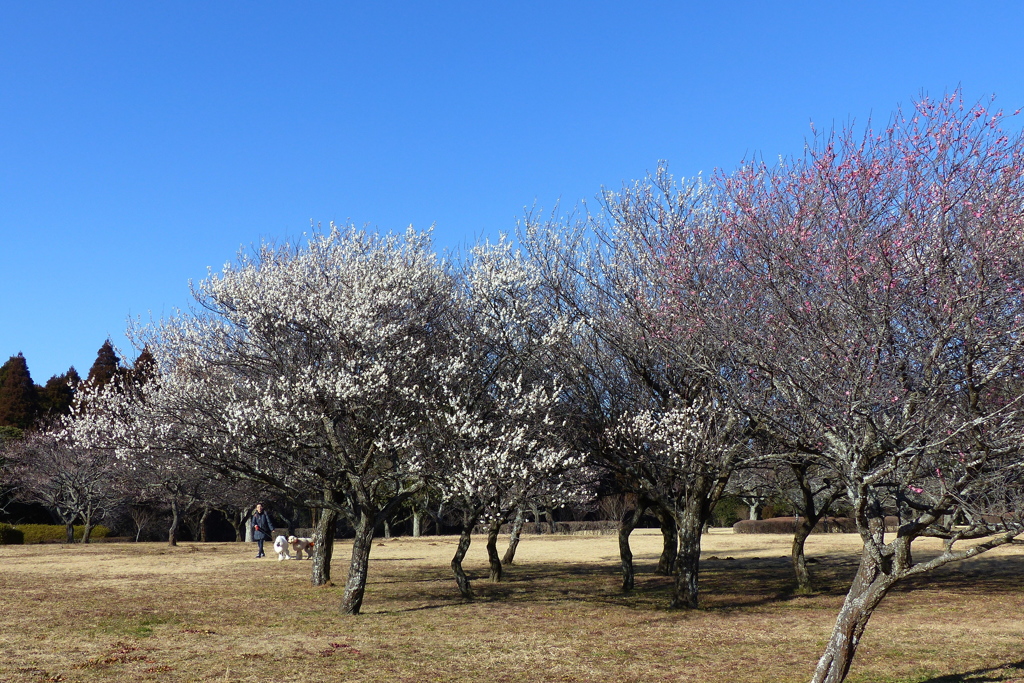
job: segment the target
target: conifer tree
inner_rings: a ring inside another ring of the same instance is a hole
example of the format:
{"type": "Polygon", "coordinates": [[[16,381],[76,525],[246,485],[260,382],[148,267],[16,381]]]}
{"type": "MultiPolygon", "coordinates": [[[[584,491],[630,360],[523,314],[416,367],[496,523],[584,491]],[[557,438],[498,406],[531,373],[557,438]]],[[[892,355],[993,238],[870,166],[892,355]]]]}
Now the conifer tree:
{"type": "Polygon", "coordinates": [[[70,414],[71,407],[77,387],[81,383],[81,379],[73,365],[68,371],[60,375],[53,375],[39,391],[39,417],[44,418],[54,418],[60,415],[70,414]]]}
{"type": "Polygon", "coordinates": [[[97,357],[89,371],[86,382],[90,389],[97,390],[120,378],[123,372],[120,362],[111,342],[108,338],[98,350],[97,357]]]}
{"type": "Polygon", "coordinates": [[[29,428],[34,421],[39,409],[39,399],[36,385],[33,384],[24,355],[20,353],[11,357],[0,369],[0,425],[15,427],[23,430],[29,428]]]}

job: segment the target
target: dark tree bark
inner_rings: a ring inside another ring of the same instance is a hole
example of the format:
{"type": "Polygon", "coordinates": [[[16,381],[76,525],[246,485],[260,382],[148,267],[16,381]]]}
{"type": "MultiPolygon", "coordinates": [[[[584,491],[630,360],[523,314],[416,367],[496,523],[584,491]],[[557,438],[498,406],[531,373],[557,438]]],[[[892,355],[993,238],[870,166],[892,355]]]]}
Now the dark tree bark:
{"type": "Polygon", "coordinates": [[[66,542],[70,544],[74,543],[74,538],[73,521],[66,521],[65,524],[66,538],[66,542]]]}
{"type": "Polygon", "coordinates": [[[171,507],[172,517],[170,526],[168,532],[168,546],[177,546],[178,534],[180,526],[180,509],[178,501],[176,497],[171,497],[171,507]]]}
{"type": "Polygon", "coordinates": [[[508,547],[502,559],[502,564],[509,565],[513,564],[518,545],[520,541],[522,529],[525,522],[525,511],[523,507],[519,507],[517,511],[511,527],[509,543],[508,547]]]}
{"type": "Polygon", "coordinates": [[[478,515],[470,512],[465,512],[463,518],[463,526],[456,552],[452,560],[451,565],[459,591],[463,598],[468,599],[473,598],[470,582],[462,567],[462,563],[470,546],[472,530],[478,520],[478,515]]]}
{"type": "Polygon", "coordinates": [[[333,554],[335,530],[338,512],[332,509],[323,509],[318,518],[313,537],[313,551],[311,577],[311,586],[317,586],[331,585],[331,562],[333,554]]]}
{"type": "Polygon", "coordinates": [[[809,593],[813,591],[812,580],[807,566],[805,554],[805,543],[807,538],[813,530],[820,518],[813,518],[802,515],[795,528],[791,556],[792,564],[797,581],[797,591],[801,593],[809,593]]]}
{"type": "Polygon", "coordinates": [[[503,566],[497,550],[497,542],[501,526],[504,520],[500,517],[496,517],[491,523],[488,529],[488,534],[486,546],[489,564],[489,580],[492,582],[500,582],[503,575],[503,566]]]}
{"type": "Polygon", "coordinates": [[[670,576],[674,574],[678,549],[678,536],[675,521],[671,514],[655,506],[654,511],[659,520],[663,538],[663,550],[654,574],[665,576],[670,576]]]}
{"type": "Polygon", "coordinates": [[[698,591],[699,563],[701,544],[701,535],[710,512],[707,500],[704,496],[695,496],[687,499],[685,507],[674,514],[679,535],[679,549],[676,559],[676,576],[674,592],[670,607],[694,609],[698,608],[698,591]]]}
{"type": "Polygon", "coordinates": [[[638,500],[636,507],[632,510],[625,511],[621,517],[618,533],[618,541],[621,565],[623,574],[622,587],[623,592],[633,590],[635,582],[632,555],[629,539],[632,532],[638,524],[646,509],[645,505],[638,500]]]}
{"type": "MultiPolygon", "coordinates": [[[[343,614],[357,615],[360,611],[365,591],[368,569],[368,564],[374,532],[377,520],[364,510],[360,510],[357,520],[350,564],[344,595],[342,599],[341,610],[343,614]]],[[[327,510],[323,517],[327,516],[327,510]]]]}
{"type": "Polygon", "coordinates": [[[791,468],[800,493],[799,501],[796,501],[800,516],[794,531],[794,538],[792,546],[792,564],[797,582],[797,591],[801,593],[809,593],[813,591],[812,579],[805,558],[805,541],[817,524],[825,515],[839,493],[838,486],[826,483],[816,491],[809,475],[809,463],[805,461],[791,464],[791,468]],[[819,506],[816,500],[823,493],[824,497],[819,506]]]}

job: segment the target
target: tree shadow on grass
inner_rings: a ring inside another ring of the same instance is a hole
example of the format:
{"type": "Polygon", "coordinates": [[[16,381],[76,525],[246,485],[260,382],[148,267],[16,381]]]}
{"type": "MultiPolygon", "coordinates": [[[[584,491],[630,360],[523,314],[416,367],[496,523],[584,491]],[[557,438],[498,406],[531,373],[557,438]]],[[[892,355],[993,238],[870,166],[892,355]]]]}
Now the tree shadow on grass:
{"type": "MultiPolygon", "coordinates": [[[[620,589],[621,574],[614,564],[562,563],[512,565],[501,582],[490,583],[485,572],[469,572],[477,604],[506,602],[539,604],[571,601],[651,611],[667,611],[673,592],[674,577],[654,575],[655,563],[637,563],[637,587],[626,593],[620,589]]],[[[726,612],[743,610],[781,603],[807,601],[810,606],[821,599],[840,600],[846,593],[857,569],[857,561],[849,557],[816,557],[812,567],[815,589],[811,595],[798,595],[789,557],[705,559],[701,564],[701,609],[726,612]]],[[[901,593],[920,589],[992,596],[999,593],[1019,593],[1024,558],[1016,557],[946,566],[924,576],[898,583],[892,592],[901,593]]],[[[374,582],[388,584],[388,601],[420,603],[409,609],[418,611],[430,607],[423,602],[443,607],[461,603],[451,573],[440,567],[425,572],[421,569],[413,575],[392,572],[374,582]]]]}
{"type": "Polygon", "coordinates": [[[1024,661],[1008,663],[988,668],[980,669],[958,674],[950,674],[928,679],[919,683],[1011,683],[1017,681],[1024,681],[1024,661]]]}

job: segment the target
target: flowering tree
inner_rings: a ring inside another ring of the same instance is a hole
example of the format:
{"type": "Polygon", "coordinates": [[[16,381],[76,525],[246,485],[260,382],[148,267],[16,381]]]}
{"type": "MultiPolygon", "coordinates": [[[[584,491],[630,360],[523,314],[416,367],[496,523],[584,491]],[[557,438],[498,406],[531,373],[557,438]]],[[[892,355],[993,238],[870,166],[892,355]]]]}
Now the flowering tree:
{"type": "MultiPolygon", "coordinates": [[[[706,378],[692,359],[718,353],[718,349],[702,344],[702,337],[680,333],[660,315],[668,292],[662,266],[676,224],[700,219],[708,209],[706,188],[698,182],[676,190],[664,169],[655,178],[604,196],[604,213],[568,224],[528,222],[520,237],[544,276],[545,295],[552,313],[579,321],[556,357],[581,450],[588,452],[658,510],[671,516],[679,535],[673,607],[697,607],[700,535],[733,470],[752,453],[745,435],[749,423],[720,394],[719,384],[706,378]]],[[[623,545],[624,587],[633,585],[628,540],[623,545]]]]}
{"type": "Polygon", "coordinates": [[[449,346],[442,337],[451,309],[452,279],[430,250],[429,235],[410,230],[403,236],[381,236],[333,226],[328,234],[314,235],[305,246],[276,248],[268,245],[201,283],[194,294],[202,309],[192,315],[183,314],[135,332],[140,344],[147,344],[159,364],[159,375],[137,399],[107,406],[105,423],[91,430],[134,453],[158,448],[212,469],[257,481],[311,507],[322,508],[314,584],[327,581],[335,515],[347,515],[356,532],[342,612],[360,612],[373,531],[422,485],[430,454],[424,451],[427,410],[449,367],[441,352],[449,346]]]}
{"type": "Polygon", "coordinates": [[[940,101],[922,100],[908,114],[898,113],[884,131],[856,136],[850,128],[815,141],[804,158],[777,165],[748,164],[722,182],[721,212],[712,219],[680,226],[665,268],[674,281],[674,301],[666,310],[679,330],[724,348],[726,361],[704,366],[706,376],[727,379],[730,398],[770,440],[804,456],[842,483],[865,546],[860,565],[813,681],[843,681],[873,610],[896,582],[1008,542],[1021,532],[1021,458],[1024,360],[1024,138],[1001,131],[1002,114],[965,105],[956,93],[940,101]],[[916,562],[910,548],[923,534],[947,539],[939,556],[916,562]],[[897,511],[902,521],[896,535],[886,537],[883,516],[897,511]]]}
{"type": "Polygon", "coordinates": [[[461,565],[470,544],[472,529],[483,519],[489,524],[487,546],[491,581],[501,580],[503,565],[496,546],[500,526],[541,486],[557,490],[566,485],[557,478],[566,469],[583,463],[559,438],[562,427],[559,390],[546,367],[565,326],[559,320],[546,317],[537,297],[539,278],[528,263],[505,240],[475,248],[460,278],[460,307],[458,343],[451,360],[452,379],[439,387],[445,394],[430,414],[437,425],[432,450],[436,462],[433,484],[445,504],[461,511],[463,529],[452,566],[460,592],[466,598],[472,597],[469,581],[461,565]]]}

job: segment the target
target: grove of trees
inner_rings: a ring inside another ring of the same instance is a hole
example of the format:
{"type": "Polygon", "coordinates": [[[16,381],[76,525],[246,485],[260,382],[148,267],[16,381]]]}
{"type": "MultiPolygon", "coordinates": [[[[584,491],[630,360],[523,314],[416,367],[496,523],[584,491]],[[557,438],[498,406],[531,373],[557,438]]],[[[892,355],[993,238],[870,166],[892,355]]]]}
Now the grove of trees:
{"type": "Polygon", "coordinates": [[[320,512],[312,584],[329,582],[335,521],[344,518],[355,535],[341,611],[360,613],[374,534],[402,514],[443,507],[461,521],[462,536],[451,567],[461,595],[474,596],[462,564],[474,528],[486,528],[492,581],[502,579],[497,530],[541,501],[548,507],[593,499],[598,488],[622,494],[620,541],[625,590],[634,588],[628,535],[646,509],[660,519],[666,542],[659,570],[675,576],[672,608],[700,606],[700,537],[722,497],[781,492],[800,519],[793,542],[794,581],[801,591],[814,590],[802,545],[816,522],[831,511],[846,511],[864,542],[860,564],[812,681],[844,681],[873,611],[898,582],[1013,541],[1024,528],[1024,136],[1006,131],[1002,113],[964,103],[958,93],[896,113],[882,130],[845,128],[813,138],[801,157],[770,164],[754,160],[708,180],[677,182],[664,168],[568,218],[525,218],[514,241],[480,245],[460,259],[438,257],[426,232],[385,235],[333,224],[298,244],[266,245],[195,287],[195,309],[129,331],[142,355],[126,369],[108,344],[82,384],[73,370],[41,389],[32,384],[20,354],[0,368],[0,421],[29,433],[6,443],[6,478],[23,496],[86,524],[115,501],[161,496],[174,511],[199,505],[245,519],[245,501],[263,490],[320,512]],[[916,559],[912,543],[925,535],[946,540],[940,555],[916,559]]]}

